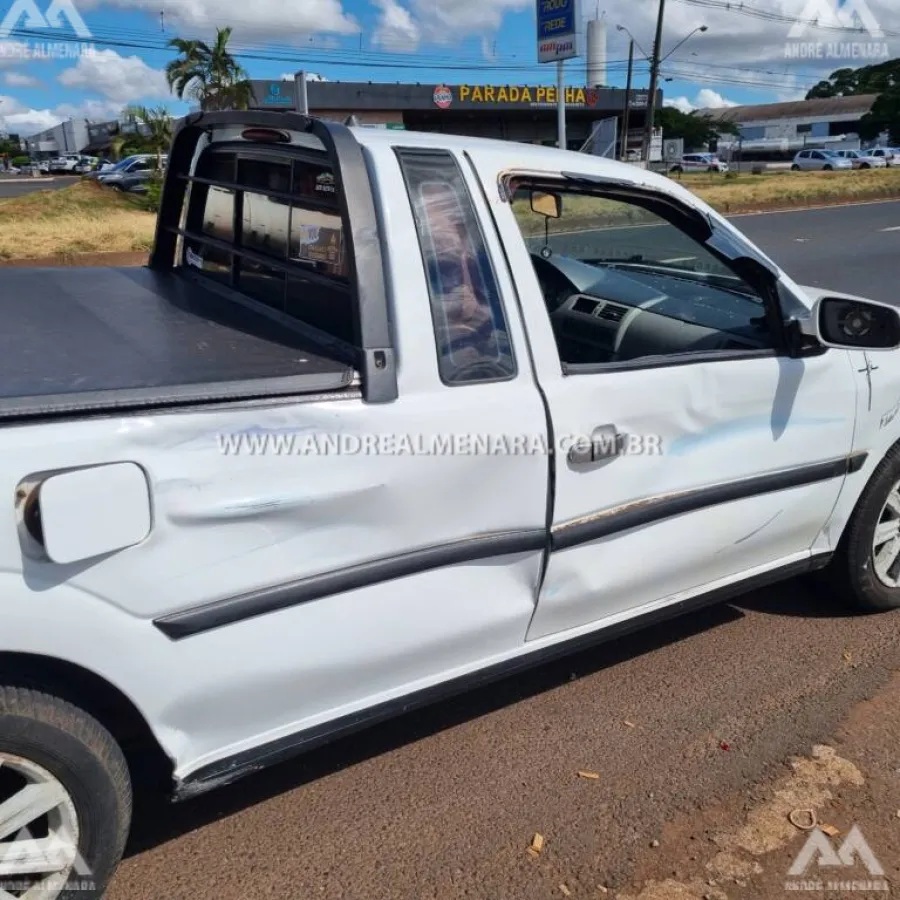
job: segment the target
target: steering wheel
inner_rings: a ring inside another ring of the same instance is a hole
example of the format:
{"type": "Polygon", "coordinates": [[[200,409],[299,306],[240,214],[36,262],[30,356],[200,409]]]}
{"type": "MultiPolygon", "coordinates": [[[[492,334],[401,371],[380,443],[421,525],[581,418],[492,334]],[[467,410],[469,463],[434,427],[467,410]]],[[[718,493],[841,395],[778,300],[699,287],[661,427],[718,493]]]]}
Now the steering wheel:
{"type": "Polygon", "coordinates": [[[453,384],[465,383],[471,381],[482,381],[509,378],[510,372],[497,363],[486,360],[478,360],[461,366],[448,375],[444,376],[447,382],[453,384]]]}

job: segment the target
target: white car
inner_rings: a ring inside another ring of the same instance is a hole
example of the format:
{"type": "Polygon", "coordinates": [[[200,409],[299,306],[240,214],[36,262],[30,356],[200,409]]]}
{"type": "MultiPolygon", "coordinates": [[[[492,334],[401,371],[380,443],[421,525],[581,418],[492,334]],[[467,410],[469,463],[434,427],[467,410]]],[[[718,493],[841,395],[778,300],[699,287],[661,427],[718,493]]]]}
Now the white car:
{"type": "Polygon", "coordinates": [[[797,153],[791,166],[793,171],[825,171],[850,170],[854,169],[854,164],[850,159],[839,156],[835,151],[822,149],[807,149],[797,153]]]}
{"type": "Polygon", "coordinates": [[[861,150],[844,150],[835,150],[834,153],[842,158],[850,160],[854,169],[887,168],[887,161],[882,157],[872,156],[861,150]]]}
{"type": "Polygon", "coordinates": [[[671,173],[694,172],[717,172],[724,173],[730,171],[727,163],[719,159],[715,154],[706,153],[684,154],[678,163],[674,164],[670,169],[671,173]]]}
{"type": "Polygon", "coordinates": [[[900,159],[897,151],[891,148],[877,147],[863,151],[866,156],[875,159],[880,159],[884,161],[885,165],[889,167],[900,164],[900,159]]]}
{"type": "Polygon", "coordinates": [[[708,204],[667,176],[588,154],[452,135],[354,128],[293,113],[235,111],[190,114],[175,133],[149,266],[142,268],[0,269],[0,293],[17,325],[0,333],[0,494],[7,509],[0,522],[0,886],[42,900],[104,894],[129,832],[135,781],[178,800],[201,794],[402,711],[751,589],[821,569],[848,610],[900,610],[900,309],[820,287],[802,287],[708,204]]]}
{"type": "Polygon", "coordinates": [[[73,172],[75,168],[79,163],[81,159],[80,154],[66,154],[49,160],[48,165],[48,169],[51,173],[55,172],[64,173],[73,172]]]}

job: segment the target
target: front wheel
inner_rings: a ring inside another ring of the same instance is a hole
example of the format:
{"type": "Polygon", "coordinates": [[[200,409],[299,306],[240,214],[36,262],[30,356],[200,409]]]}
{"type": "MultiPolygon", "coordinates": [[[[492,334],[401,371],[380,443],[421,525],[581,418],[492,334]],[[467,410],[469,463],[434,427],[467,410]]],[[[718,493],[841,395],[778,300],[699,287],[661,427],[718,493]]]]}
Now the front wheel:
{"type": "Polygon", "coordinates": [[[825,171],[832,171],[833,167],[829,164],[827,164],[822,167],[824,172],[825,171]]]}
{"type": "Polygon", "coordinates": [[[800,170],[800,166],[798,164],[794,164],[790,167],[792,171],[798,171],[800,170]]]}
{"type": "Polygon", "coordinates": [[[87,713],[56,697],[19,687],[0,686],[0,897],[33,896],[42,900],[72,900],[102,897],[123,852],[130,825],[132,803],[131,782],[122,752],[109,732],[87,713]]]}
{"type": "Polygon", "coordinates": [[[900,447],[894,447],[875,470],[869,483],[864,490],[851,518],[831,567],[839,582],[856,606],[867,611],[883,611],[900,609],[900,447]]]}

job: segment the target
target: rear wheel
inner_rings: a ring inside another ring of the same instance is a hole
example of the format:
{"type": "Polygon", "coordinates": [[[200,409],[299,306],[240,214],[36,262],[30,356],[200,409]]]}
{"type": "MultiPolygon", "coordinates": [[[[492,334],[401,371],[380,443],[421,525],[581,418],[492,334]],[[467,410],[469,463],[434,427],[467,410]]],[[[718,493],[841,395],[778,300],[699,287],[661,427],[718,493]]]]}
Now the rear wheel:
{"type": "Polygon", "coordinates": [[[900,446],[891,450],[876,470],[862,494],[848,525],[835,558],[830,567],[832,573],[857,607],[871,611],[883,611],[900,609],[900,446]]]}
{"type": "Polygon", "coordinates": [[[132,801],[130,777],[122,751],[107,730],[85,712],[57,698],[31,690],[0,686],[0,897],[27,900],[71,900],[102,897],[123,852],[130,824],[132,801]]]}

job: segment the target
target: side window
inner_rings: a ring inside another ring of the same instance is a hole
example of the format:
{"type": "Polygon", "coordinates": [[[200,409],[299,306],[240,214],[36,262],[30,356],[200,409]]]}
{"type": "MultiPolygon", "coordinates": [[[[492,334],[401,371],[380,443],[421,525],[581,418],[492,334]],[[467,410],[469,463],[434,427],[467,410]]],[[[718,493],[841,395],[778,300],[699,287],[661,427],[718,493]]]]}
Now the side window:
{"type": "Polygon", "coordinates": [[[553,210],[553,205],[535,204],[531,187],[517,187],[511,207],[529,251],[542,292],[562,363],[567,365],[656,364],[685,359],[693,354],[755,354],[772,351],[776,344],[768,327],[763,297],[703,244],[651,209],[652,200],[645,205],[560,189],[561,217],[547,218],[533,209],[553,210]]]}
{"type": "Polygon", "coordinates": [[[191,192],[186,225],[185,264],[231,286],[247,296],[347,344],[355,343],[354,305],[344,244],[344,227],[331,167],[300,158],[241,156],[232,152],[206,152],[200,159],[191,192]],[[193,233],[214,239],[214,243],[191,237],[193,233]]]}
{"type": "Polygon", "coordinates": [[[457,163],[451,154],[399,151],[399,157],[418,233],[419,245],[427,276],[432,317],[437,348],[440,377],[445,384],[456,385],[511,379],[517,373],[507,322],[495,276],[478,218],[457,163]]]}

